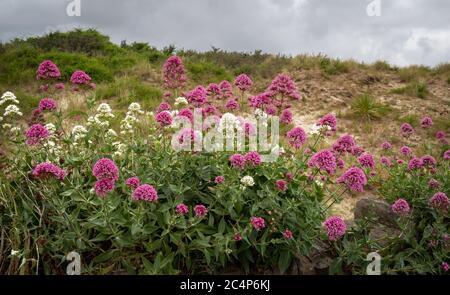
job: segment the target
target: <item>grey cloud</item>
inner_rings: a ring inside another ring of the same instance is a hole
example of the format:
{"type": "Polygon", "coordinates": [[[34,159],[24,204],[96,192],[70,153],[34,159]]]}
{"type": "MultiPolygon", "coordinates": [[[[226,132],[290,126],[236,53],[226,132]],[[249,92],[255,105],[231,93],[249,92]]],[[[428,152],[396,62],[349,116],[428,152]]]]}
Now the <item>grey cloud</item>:
{"type": "Polygon", "coordinates": [[[331,1],[305,0],[176,0],[155,1],[137,0],[122,1],[118,0],[81,0],[82,8],[80,17],[70,17],[66,15],[66,6],[70,0],[0,0],[0,39],[4,42],[17,36],[22,37],[40,34],[54,30],[66,30],[76,27],[93,27],[110,36],[114,42],[127,41],[143,41],[159,47],[174,43],[177,47],[201,50],[206,50],[213,46],[228,50],[249,51],[260,49],[266,52],[292,54],[308,53],[312,54],[323,53],[333,57],[348,58],[369,62],[379,59],[385,59],[392,63],[400,65],[417,64],[435,65],[439,63],[450,61],[450,20],[447,15],[450,10],[450,2],[445,0],[381,0],[381,17],[369,17],[366,13],[366,6],[373,0],[335,0],[331,1]]]}

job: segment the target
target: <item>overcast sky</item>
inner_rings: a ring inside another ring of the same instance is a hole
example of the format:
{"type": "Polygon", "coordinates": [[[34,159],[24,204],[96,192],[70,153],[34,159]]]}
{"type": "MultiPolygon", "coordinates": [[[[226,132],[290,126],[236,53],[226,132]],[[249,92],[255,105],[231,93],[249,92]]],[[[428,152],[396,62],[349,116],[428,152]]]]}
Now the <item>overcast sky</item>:
{"type": "Polygon", "coordinates": [[[113,41],[119,44],[121,40],[147,42],[159,48],[169,44],[175,44],[178,48],[208,50],[212,46],[227,50],[244,51],[253,51],[257,49],[272,53],[281,53],[294,55],[304,53],[323,53],[333,57],[348,58],[369,62],[382,59],[397,65],[423,64],[432,66],[444,62],[450,62],[450,0],[379,0],[381,4],[381,15],[369,17],[365,7],[374,0],[158,0],[76,0],[81,2],[81,16],[68,16],[65,9],[71,0],[0,0],[0,40],[4,42],[16,37],[27,37],[57,30],[66,30],[76,27],[93,27],[110,36],[113,41]]]}

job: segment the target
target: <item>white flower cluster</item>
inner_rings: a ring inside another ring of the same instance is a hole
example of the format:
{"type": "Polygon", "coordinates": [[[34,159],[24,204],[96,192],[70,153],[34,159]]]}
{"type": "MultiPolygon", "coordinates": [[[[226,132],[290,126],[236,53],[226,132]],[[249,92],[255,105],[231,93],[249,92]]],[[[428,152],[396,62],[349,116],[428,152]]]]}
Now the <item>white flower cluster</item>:
{"type": "Polygon", "coordinates": [[[56,126],[52,123],[47,123],[45,126],[45,127],[49,132],[52,136],[56,131],[56,126]]]}
{"type": "Polygon", "coordinates": [[[253,177],[252,177],[248,175],[244,176],[241,180],[241,184],[247,187],[251,187],[255,185],[254,181],[253,177]]]}
{"type": "Polygon", "coordinates": [[[51,155],[55,157],[56,158],[52,159],[58,161],[60,156],[62,152],[62,148],[58,145],[57,146],[56,142],[50,139],[43,143],[43,146],[46,151],[47,151],[48,155],[51,155]]]}
{"type": "Polygon", "coordinates": [[[88,131],[87,130],[84,126],[79,125],[75,125],[72,130],[72,132],[71,132],[74,139],[74,142],[76,142],[84,138],[85,138],[86,135],[88,131]]]}
{"type": "Polygon", "coordinates": [[[12,116],[14,115],[21,116],[24,114],[20,111],[19,107],[13,104],[12,104],[10,105],[9,105],[5,108],[4,117],[12,116]]]}
{"type": "MultiPolygon", "coordinates": [[[[23,115],[23,114],[20,110],[20,108],[16,105],[20,103],[19,102],[13,92],[8,91],[2,94],[0,101],[0,106],[4,105],[5,104],[6,105],[3,116],[0,116],[0,123],[9,117],[19,116],[18,117],[24,116],[23,115]]],[[[17,133],[18,129],[20,130],[20,128],[18,127],[13,127],[13,125],[9,123],[4,123],[2,126],[3,129],[10,129],[11,134],[12,133],[17,133]]]]}
{"type": "Polygon", "coordinates": [[[119,158],[121,157],[126,150],[127,146],[125,144],[118,141],[117,142],[113,142],[112,144],[114,147],[116,151],[113,154],[114,157],[119,158]]]}
{"type": "Polygon", "coordinates": [[[138,116],[145,113],[142,111],[141,107],[138,103],[134,102],[129,105],[128,110],[125,117],[121,122],[120,127],[121,131],[119,132],[122,134],[132,134],[134,131],[134,125],[139,122],[138,116]]]}
{"type": "Polygon", "coordinates": [[[0,102],[0,106],[8,102],[11,104],[19,104],[19,102],[14,94],[15,93],[9,92],[11,91],[6,91],[1,97],[0,102]]]}
{"type": "Polygon", "coordinates": [[[180,107],[188,105],[188,100],[184,97],[177,97],[175,100],[174,106],[176,107],[180,107]]]}
{"type": "Polygon", "coordinates": [[[90,116],[87,121],[88,121],[87,126],[91,126],[94,125],[105,128],[108,128],[110,123],[109,121],[110,119],[115,117],[110,106],[106,103],[102,103],[97,107],[97,112],[94,116],[90,116]]]}

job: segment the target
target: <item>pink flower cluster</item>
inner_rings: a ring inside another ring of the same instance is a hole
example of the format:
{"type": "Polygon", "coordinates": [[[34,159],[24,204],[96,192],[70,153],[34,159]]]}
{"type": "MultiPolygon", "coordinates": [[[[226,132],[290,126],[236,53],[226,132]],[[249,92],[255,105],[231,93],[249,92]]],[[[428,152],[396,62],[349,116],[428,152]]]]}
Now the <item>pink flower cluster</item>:
{"type": "Polygon", "coordinates": [[[254,217],[251,217],[250,221],[254,229],[257,229],[255,230],[259,231],[265,228],[265,222],[264,218],[260,217],[252,216],[254,217]]]}
{"type": "Polygon", "coordinates": [[[159,123],[161,127],[169,126],[172,124],[173,120],[171,114],[167,111],[161,111],[155,116],[156,122],[158,122],[159,123]]]}
{"type": "Polygon", "coordinates": [[[448,211],[450,205],[450,201],[446,194],[442,192],[437,192],[430,198],[429,202],[430,206],[438,210],[447,211],[448,211]]]}
{"type": "Polygon", "coordinates": [[[249,105],[254,108],[258,108],[262,109],[266,106],[270,104],[271,104],[271,98],[269,94],[265,92],[264,93],[253,96],[249,98],[249,105]]]}
{"type": "Polygon", "coordinates": [[[164,102],[160,103],[160,104],[156,110],[157,113],[164,111],[168,111],[172,109],[171,108],[170,104],[166,102],[164,102]]]}
{"type": "Polygon", "coordinates": [[[309,159],[308,164],[309,167],[313,167],[317,168],[322,171],[326,171],[327,173],[331,175],[335,173],[337,165],[335,156],[334,155],[330,150],[321,150],[315,154],[309,159]]]}
{"type": "Polygon", "coordinates": [[[234,154],[229,157],[229,160],[231,164],[234,168],[243,169],[247,166],[254,167],[260,165],[262,161],[259,153],[255,151],[251,151],[244,155],[238,154],[234,154]]]}
{"type": "Polygon", "coordinates": [[[421,123],[421,127],[424,128],[428,128],[432,126],[433,124],[432,118],[427,116],[423,118],[422,117],[421,123]]]}
{"type": "Polygon", "coordinates": [[[435,167],[437,163],[434,157],[430,155],[425,155],[421,157],[422,166],[425,167],[431,167],[429,168],[435,167]]]}
{"type": "Polygon", "coordinates": [[[186,215],[189,211],[189,210],[188,206],[183,203],[177,205],[175,210],[178,215],[186,215]]]}
{"type": "Polygon", "coordinates": [[[276,181],[276,186],[277,190],[282,191],[286,191],[287,189],[287,182],[285,181],[286,180],[280,179],[276,181]]]}
{"type": "Polygon", "coordinates": [[[271,84],[266,91],[271,97],[276,97],[274,96],[280,95],[283,97],[288,97],[293,100],[298,100],[300,99],[300,95],[298,92],[297,87],[294,82],[289,75],[281,73],[276,76],[271,83],[271,84]]]}
{"type": "Polygon", "coordinates": [[[291,111],[288,109],[286,109],[282,111],[280,118],[280,122],[287,125],[288,124],[292,123],[293,119],[293,115],[291,111]]]}
{"type": "Polygon", "coordinates": [[[412,126],[408,123],[403,123],[405,124],[402,124],[400,128],[401,130],[401,132],[403,136],[407,137],[414,133],[414,130],[412,126]]]}
{"type": "Polygon", "coordinates": [[[391,167],[392,166],[392,162],[391,161],[388,157],[384,156],[383,155],[380,159],[380,162],[384,165],[388,167],[391,167]]]}
{"type": "Polygon", "coordinates": [[[412,151],[411,148],[410,148],[407,146],[402,146],[400,149],[400,153],[405,156],[407,156],[411,155],[412,151]]]}
{"type": "Polygon", "coordinates": [[[191,110],[187,108],[183,108],[185,109],[182,109],[178,112],[177,117],[184,117],[188,119],[189,119],[189,121],[193,122],[193,118],[194,118],[193,114],[191,110]]]}
{"type": "Polygon", "coordinates": [[[390,143],[387,141],[386,141],[382,143],[381,146],[382,149],[387,150],[391,149],[392,147],[391,143],[390,143]]]}
{"type": "Polygon", "coordinates": [[[253,82],[250,77],[245,74],[240,74],[240,75],[236,77],[234,83],[236,87],[242,91],[248,91],[251,87],[253,84],[253,82]]]}
{"type": "Polygon", "coordinates": [[[400,215],[404,215],[409,214],[410,210],[410,208],[409,204],[405,199],[401,198],[397,200],[391,205],[391,210],[395,213],[400,215]]]}
{"type": "Polygon", "coordinates": [[[38,108],[42,111],[46,110],[51,111],[56,109],[57,108],[57,104],[56,101],[51,98],[44,98],[40,100],[38,108]]]}
{"type": "Polygon", "coordinates": [[[232,89],[232,87],[229,81],[225,80],[224,80],[219,84],[220,92],[220,98],[223,99],[228,98],[233,96],[232,89]]]}
{"type": "Polygon", "coordinates": [[[364,188],[364,187],[367,183],[367,179],[365,173],[361,169],[356,167],[352,167],[345,172],[337,179],[337,183],[342,183],[346,184],[349,189],[353,191],[363,192],[364,188]]]}
{"type": "Polygon", "coordinates": [[[97,179],[97,181],[94,188],[96,193],[99,197],[105,197],[107,193],[108,193],[114,190],[115,183],[118,179],[119,175],[119,170],[115,163],[110,159],[106,158],[102,158],[97,161],[94,165],[92,169],[92,173],[97,179]]]}
{"type": "Polygon", "coordinates": [[[140,179],[137,177],[131,177],[127,179],[125,183],[126,185],[127,186],[132,189],[136,189],[140,184],[140,179]]]}
{"type": "Polygon", "coordinates": [[[91,78],[88,74],[83,71],[79,70],[76,70],[71,76],[70,81],[72,84],[79,85],[87,85],[91,82],[91,78]]]}
{"type": "Polygon", "coordinates": [[[136,201],[142,200],[145,201],[152,202],[156,202],[158,199],[158,195],[156,190],[152,185],[146,184],[141,184],[143,185],[139,185],[133,192],[132,195],[132,199],[136,201]]]}
{"type": "Polygon", "coordinates": [[[259,153],[255,151],[250,151],[244,156],[245,160],[245,164],[255,167],[261,164],[261,157],[259,153]]]}
{"type": "Polygon", "coordinates": [[[208,212],[208,209],[203,204],[199,204],[194,207],[194,211],[196,216],[197,217],[201,218],[206,216],[208,212]]]}
{"type": "Polygon", "coordinates": [[[49,176],[55,177],[55,178],[59,180],[63,180],[67,174],[65,171],[56,165],[49,162],[45,162],[39,164],[35,166],[32,172],[33,176],[37,178],[45,178],[49,176]]]}
{"type": "Polygon", "coordinates": [[[284,238],[289,239],[287,240],[293,239],[293,235],[292,231],[291,231],[288,229],[286,229],[283,233],[284,238]]]}
{"type": "Polygon", "coordinates": [[[220,184],[224,182],[225,181],[225,177],[221,175],[217,176],[216,176],[214,181],[216,184],[220,184]]]}
{"type": "Polygon", "coordinates": [[[45,60],[39,64],[36,74],[36,78],[37,80],[54,79],[58,79],[62,76],[57,66],[50,60],[45,60]]]}
{"type": "Polygon", "coordinates": [[[354,151],[356,147],[356,143],[354,139],[351,135],[345,134],[341,136],[333,143],[332,147],[335,152],[342,153],[354,153],[354,151]]]}
{"type": "Polygon", "coordinates": [[[368,153],[364,153],[358,157],[358,161],[361,166],[361,167],[368,168],[372,169],[375,168],[375,163],[374,159],[372,155],[368,153]]]}
{"type": "Polygon", "coordinates": [[[414,157],[409,161],[408,165],[408,169],[411,170],[417,170],[423,167],[423,164],[421,159],[416,157],[414,157]]]}
{"type": "Polygon", "coordinates": [[[207,95],[209,98],[216,99],[220,98],[220,94],[221,90],[218,84],[214,83],[210,83],[206,89],[207,93],[207,95]]]}
{"type": "Polygon", "coordinates": [[[200,107],[201,106],[207,102],[207,92],[205,88],[201,85],[196,87],[193,90],[189,91],[186,95],[187,100],[196,107],[200,107]]]}
{"type": "Polygon", "coordinates": [[[305,143],[307,139],[307,135],[305,131],[300,127],[295,127],[288,132],[287,133],[287,137],[289,140],[289,144],[296,149],[298,149],[305,143]]]}
{"type": "Polygon", "coordinates": [[[170,56],[165,62],[163,66],[163,79],[165,87],[171,89],[177,89],[183,87],[186,81],[185,70],[183,63],[180,57],[176,56],[170,56]]]}
{"type": "Polygon", "coordinates": [[[346,229],[346,225],[344,221],[341,217],[337,216],[332,216],[325,220],[323,224],[324,228],[327,233],[328,239],[331,241],[335,241],[339,239],[345,235],[346,229]]]}
{"type": "Polygon", "coordinates": [[[239,103],[234,99],[230,99],[226,102],[225,107],[229,110],[234,110],[239,109],[239,103]]]}
{"type": "Polygon", "coordinates": [[[30,145],[34,145],[39,143],[50,135],[49,131],[43,125],[39,124],[34,124],[26,131],[25,135],[27,139],[26,140],[26,144],[30,145]]]}
{"type": "Polygon", "coordinates": [[[450,150],[448,150],[444,152],[443,157],[444,160],[450,160],[450,150]]]}
{"type": "Polygon", "coordinates": [[[327,114],[320,118],[319,121],[315,124],[318,126],[326,126],[330,127],[331,131],[333,131],[333,132],[337,130],[337,121],[336,117],[332,114],[327,114]]]}

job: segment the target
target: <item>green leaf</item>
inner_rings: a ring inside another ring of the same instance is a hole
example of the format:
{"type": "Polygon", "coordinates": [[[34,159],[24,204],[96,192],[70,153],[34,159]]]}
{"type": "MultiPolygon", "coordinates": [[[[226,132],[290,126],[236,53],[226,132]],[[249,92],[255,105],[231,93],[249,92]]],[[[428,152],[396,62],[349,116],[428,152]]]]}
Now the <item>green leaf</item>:
{"type": "Polygon", "coordinates": [[[107,251],[95,257],[93,260],[94,263],[99,263],[107,261],[111,259],[114,254],[115,250],[110,250],[112,251],[107,251]]]}
{"type": "Polygon", "coordinates": [[[279,257],[278,266],[280,270],[281,273],[283,273],[287,270],[290,265],[292,260],[292,256],[290,252],[291,251],[285,250],[281,252],[279,257]]]}

